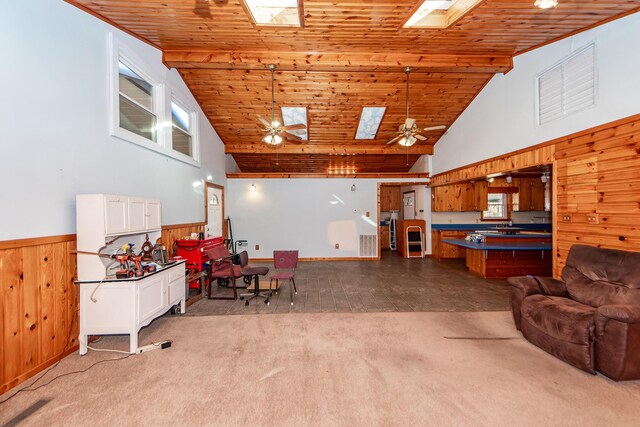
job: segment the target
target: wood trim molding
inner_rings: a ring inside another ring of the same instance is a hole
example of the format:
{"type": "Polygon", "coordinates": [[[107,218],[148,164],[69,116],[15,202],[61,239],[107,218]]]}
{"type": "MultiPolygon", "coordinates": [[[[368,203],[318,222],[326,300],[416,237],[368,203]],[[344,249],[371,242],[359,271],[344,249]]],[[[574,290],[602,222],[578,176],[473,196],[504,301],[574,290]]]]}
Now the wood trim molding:
{"type": "MultiPolygon", "coordinates": [[[[367,173],[345,174],[308,173],[227,173],[226,176],[229,179],[291,179],[314,178],[348,178],[352,179],[375,178],[412,178],[414,179],[429,178],[429,173],[367,173]]],[[[428,182],[420,183],[421,184],[428,184],[428,182]]]]}
{"type": "Polygon", "coordinates": [[[76,234],[69,234],[65,235],[61,235],[40,237],[0,241],[0,250],[9,249],[14,249],[24,247],[36,246],[56,243],[67,242],[76,240],[76,234]]]}
{"type": "Polygon", "coordinates": [[[369,143],[362,143],[353,145],[349,144],[284,144],[275,150],[263,143],[231,143],[225,145],[225,154],[254,154],[258,153],[271,154],[311,154],[348,155],[384,155],[389,154],[432,155],[434,150],[433,145],[427,144],[417,144],[409,148],[403,147],[398,144],[388,145],[384,145],[369,143]]]}
{"type": "MultiPolygon", "coordinates": [[[[376,257],[308,257],[306,258],[299,258],[298,261],[303,262],[310,262],[333,261],[376,261],[379,259],[376,257]]],[[[251,262],[273,262],[273,258],[251,258],[251,262]]]]}
{"type": "Polygon", "coordinates": [[[205,226],[207,222],[198,222],[194,223],[187,223],[179,224],[165,225],[161,226],[162,230],[168,230],[182,228],[205,226]]]}

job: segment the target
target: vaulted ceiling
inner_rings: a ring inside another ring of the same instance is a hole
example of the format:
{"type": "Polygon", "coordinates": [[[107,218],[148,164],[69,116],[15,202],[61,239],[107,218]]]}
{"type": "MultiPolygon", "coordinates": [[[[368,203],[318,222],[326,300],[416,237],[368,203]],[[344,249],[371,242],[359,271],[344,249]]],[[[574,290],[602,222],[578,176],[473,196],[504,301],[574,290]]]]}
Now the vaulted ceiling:
{"type": "Polygon", "coordinates": [[[403,172],[409,170],[421,154],[428,154],[445,131],[431,132],[428,139],[409,148],[386,144],[405,117],[405,66],[412,67],[410,93],[410,114],[421,127],[452,124],[495,73],[508,72],[515,55],[566,36],[639,10],[639,1],[561,1],[557,8],[546,10],[535,8],[532,0],[485,0],[447,29],[402,28],[404,23],[423,0],[358,0],[344,1],[302,0],[303,27],[264,27],[255,25],[240,0],[66,0],[163,50],[166,65],[178,69],[207,116],[243,172],[297,172],[324,173],[343,170],[361,172],[403,172]],[[269,116],[271,103],[271,75],[267,67],[275,63],[276,98],[277,116],[282,105],[307,107],[309,140],[297,145],[285,143],[276,150],[261,142],[262,134],[255,115],[269,116]],[[387,110],[374,140],[356,140],[355,135],[362,106],[386,106],[387,110]]]}

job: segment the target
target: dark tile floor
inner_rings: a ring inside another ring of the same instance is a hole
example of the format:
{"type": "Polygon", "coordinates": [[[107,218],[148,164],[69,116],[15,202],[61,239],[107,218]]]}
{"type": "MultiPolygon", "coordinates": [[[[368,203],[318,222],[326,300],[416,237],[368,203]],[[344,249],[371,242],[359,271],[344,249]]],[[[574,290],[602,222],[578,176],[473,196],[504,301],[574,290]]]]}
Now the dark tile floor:
{"type": "MultiPolygon", "coordinates": [[[[269,305],[264,304],[262,299],[253,299],[248,307],[240,300],[211,300],[204,298],[189,307],[185,315],[261,314],[292,312],[398,312],[421,311],[505,311],[510,309],[509,301],[510,289],[505,280],[484,280],[468,273],[464,261],[458,260],[439,262],[430,258],[420,259],[404,259],[385,250],[381,261],[300,262],[296,271],[296,282],[298,294],[294,296],[294,306],[290,304],[288,283],[282,284],[278,294],[273,294],[269,305]]],[[[230,289],[214,288],[216,295],[230,294],[230,289]]],[[[260,287],[268,287],[269,279],[262,279],[260,287]]]]}

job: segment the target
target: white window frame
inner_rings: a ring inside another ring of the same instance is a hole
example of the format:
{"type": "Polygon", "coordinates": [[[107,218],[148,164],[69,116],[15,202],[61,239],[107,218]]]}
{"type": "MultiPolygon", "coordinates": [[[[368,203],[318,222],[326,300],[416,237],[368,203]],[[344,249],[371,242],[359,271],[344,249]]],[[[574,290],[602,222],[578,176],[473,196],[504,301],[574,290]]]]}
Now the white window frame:
{"type": "Polygon", "coordinates": [[[537,74],[535,78],[535,89],[534,100],[535,106],[534,110],[535,118],[535,123],[537,127],[547,125],[566,118],[578,113],[594,108],[599,104],[599,75],[598,52],[598,45],[595,39],[581,46],[559,61],[537,74]],[[541,123],[540,118],[540,78],[550,71],[557,67],[561,67],[576,56],[579,55],[589,48],[593,48],[594,52],[594,100],[593,105],[588,106],[579,110],[573,111],[567,115],[563,110],[563,114],[551,120],[541,123]]]}
{"type": "Polygon", "coordinates": [[[199,165],[200,157],[198,116],[197,112],[197,108],[190,103],[184,101],[185,97],[181,94],[174,90],[168,98],[168,106],[167,108],[169,120],[168,133],[168,138],[171,142],[171,148],[172,156],[180,160],[190,164],[199,165]],[[173,142],[172,137],[173,123],[171,113],[171,105],[172,101],[189,114],[190,124],[190,129],[188,133],[191,137],[192,149],[192,155],[191,157],[173,149],[173,142]]]}
{"type": "Polygon", "coordinates": [[[112,136],[191,165],[199,167],[200,163],[197,108],[184,100],[188,98],[172,89],[168,89],[163,77],[154,71],[154,69],[136,55],[133,50],[110,32],[109,36],[110,94],[110,128],[112,136]],[[153,112],[156,116],[156,142],[120,127],[119,120],[120,115],[119,90],[119,62],[121,62],[146,81],[153,86],[153,112]],[[187,156],[172,149],[172,134],[171,103],[172,99],[191,114],[193,129],[192,133],[193,157],[187,156]]]}

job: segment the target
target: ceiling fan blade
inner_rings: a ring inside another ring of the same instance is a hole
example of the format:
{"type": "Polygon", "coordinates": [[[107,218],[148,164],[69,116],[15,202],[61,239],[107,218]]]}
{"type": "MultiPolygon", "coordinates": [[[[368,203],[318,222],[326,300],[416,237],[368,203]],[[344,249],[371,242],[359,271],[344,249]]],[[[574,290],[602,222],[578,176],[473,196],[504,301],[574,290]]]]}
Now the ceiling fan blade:
{"type": "Polygon", "coordinates": [[[397,136],[386,143],[386,145],[389,145],[397,141],[403,137],[403,135],[399,135],[397,136]]]}
{"type": "Polygon", "coordinates": [[[282,136],[285,138],[298,141],[302,141],[303,139],[297,135],[284,131],[286,132],[283,132],[282,136]]]}
{"type": "Polygon", "coordinates": [[[282,126],[281,129],[286,131],[293,130],[303,130],[307,128],[308,127],[304,124],[296,124],[292,125],[282,126]]]}
{"type": "Polygon", "coordinates": [[[407,118],[404,125],[406,129],[412,129],[415,124],[417,119],[407,118]]]}
{"type": "Polygon", "coordinates": [[[415,133],[417,134],[412,135],[419,140],[424,141],[426,141],[428,138],[420,134],[419,134],[415,133]]]}
{"type": "Polygon", "coordinates": [[[440,126],[435,126],[424,128],[423,131],[431,131],[442,130],[446,129],[446,126],[444,125],[438,125],[440,126]]]}
{"type": "Polygon", "coordinates": [[[272,125],[269,122],[262,117],[258,115],[256,116],[258,120],[265,128],[268,128],[272,125]]]}
{"type": "Polygon", "coordinates": [[[296,136],[285,132],[282,136],[286,141],[296,144],[300,144],[303,142],[302,138],[300,138],[296,136]]]}

